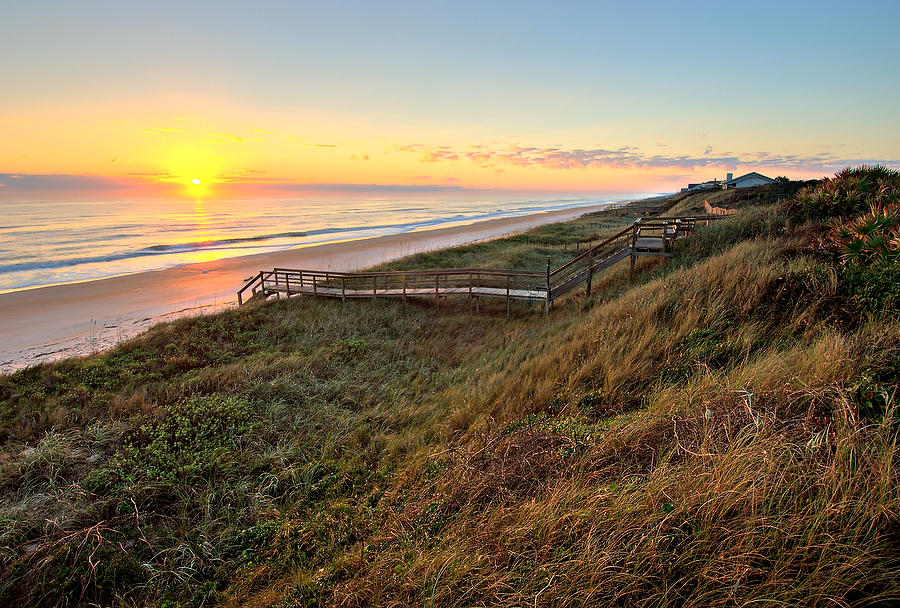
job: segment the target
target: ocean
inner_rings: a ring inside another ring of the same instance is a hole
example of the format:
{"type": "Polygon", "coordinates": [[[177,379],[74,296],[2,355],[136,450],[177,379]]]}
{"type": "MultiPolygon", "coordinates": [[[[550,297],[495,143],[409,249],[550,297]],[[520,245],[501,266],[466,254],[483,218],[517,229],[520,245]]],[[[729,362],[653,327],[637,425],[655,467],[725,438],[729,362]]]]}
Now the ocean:
{"type": "Polygon", "coordinates": [[[0,293],[34,287],[69,283],[165,268],[178,265],[325,243],[460,225],[488,219],[520,216],[539,212],[618,201],[625,197],[609,195],[598,198],[557,198],[541,199],[444,193],[412,196],[390,196],[355,193],[351,195],[270,200],[39,202],[0,202],[0,293]]]}

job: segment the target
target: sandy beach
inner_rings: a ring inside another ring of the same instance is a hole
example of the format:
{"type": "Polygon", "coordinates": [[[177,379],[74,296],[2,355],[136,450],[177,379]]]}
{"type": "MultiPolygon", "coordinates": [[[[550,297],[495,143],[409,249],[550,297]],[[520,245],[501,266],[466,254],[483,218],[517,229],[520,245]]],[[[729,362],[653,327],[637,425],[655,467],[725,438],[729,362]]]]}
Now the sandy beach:
{"type": "Polygon", "coordinates": [[[276,267],[323,269],[341,271],[356,270],[408,255],[525,231],[540,225],[570,219],[611,206],[604,204],[557,210],[518,217],[487,220],[467,225],[296,248],[282,251],[183,265],[160,270],[71,284],[44,287],[0,294],[0,372],[5,373],[50,360],[87,354],[108,348],[145,330],[154,324],[183,316],[212,312],[236,305],[236,293],[246,279],[261,270],[276,267]]]}

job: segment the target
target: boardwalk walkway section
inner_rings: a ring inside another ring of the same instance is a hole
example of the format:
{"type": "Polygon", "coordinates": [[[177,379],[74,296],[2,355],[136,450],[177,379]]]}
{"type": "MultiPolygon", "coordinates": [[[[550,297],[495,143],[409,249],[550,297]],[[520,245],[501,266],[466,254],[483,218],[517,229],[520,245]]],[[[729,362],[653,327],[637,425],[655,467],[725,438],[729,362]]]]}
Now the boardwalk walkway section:
{"type": "Polygon", "coordinates": [[[504,298],[507,303],[507,315],[513,300],[541,301],[548,313],[553,301],[584,283],[589,296],[594,275],[628,258],[633,271],[636,258],[641,256],[670,257],[672,242],[690,234],[699,222],[708,223],[723,216],[701,216],[703,217],[642,218],[555,269],[551,269],[549,257],[545,271],[485,268],[454,268],[361,272],[338,272],[304,269],[275,268],[269,271],[262,271],[249,279],[237,294],[239,304],[266,299],[272,295],[285,296],[303,295],[339,299],[400,298],[433,298],[435,306],[439,307],[441,297],[467,297],[470,309],[479,307],[480,298],[504,298]]]}

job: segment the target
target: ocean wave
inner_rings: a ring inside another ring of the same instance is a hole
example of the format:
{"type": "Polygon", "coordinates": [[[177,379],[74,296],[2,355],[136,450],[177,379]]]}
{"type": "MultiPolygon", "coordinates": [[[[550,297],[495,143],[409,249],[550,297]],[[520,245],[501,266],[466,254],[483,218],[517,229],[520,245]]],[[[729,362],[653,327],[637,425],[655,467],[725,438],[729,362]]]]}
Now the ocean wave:
{"type": "Polygon", "coordinates": [[[182,243],[153,245],[142,249],[140,251],[152,253],[161,252],[184,252],[205,249],[215,248],[224,245],[230,245],[248,242],[256,242],[284,238],[296,238],[308,236],[308,232],[283,232],[281,233],[268,234],[246,237],[239,237],[182,243]]]}
{"type": "MultiPolygon", "coordinates": [[[[97,263],[108,263],[138,258],[196,252],[213,249],[228,249],[230,245],[239,245],[245,243],[259,242],[281,238],[296,238],[306,236],[306,232],[286,232],[282,233],[245,237],[202,241],[165,245],[156,245],[133,251],[128,251],[104,255],[76,257],[58,259],[26,261],[0,264],[0,274],[39,270],[48,270],[97,263]]],[[[245,245],[244,247],[267,247],[264,245],[245,245]]]]}
{"type": "MultiPolygon", "coordinates": [[[[584,201],[548,201],[557,204],[542,205],[537,201],[525,201],[514,207],[486,212],[458,213],[418,221],[346,226],[333,226],[301,231],[290,231],[249,236],[153,245],[134,250],[115,252],[103,255],[36,260],[29,260],[0,262],[0,274],[58,269],[89,264],[108,263],[135,259],[215,250],[281,247],[290,247],[295,243],[277,244],[267,244],[268,241],[314,237],[308,244],[321,243],[343,238],[345,234],[350,238],[361,238],[393,233],[401,233],[463,222],[472,222],[523,215],[536,212],[579,207],[597,203],[584,201]]],[[[105,240],[127,238],[127,234],[108,235],[105,240]]],[[[170,225],[167,230],[174,231],[170,225]]]]}

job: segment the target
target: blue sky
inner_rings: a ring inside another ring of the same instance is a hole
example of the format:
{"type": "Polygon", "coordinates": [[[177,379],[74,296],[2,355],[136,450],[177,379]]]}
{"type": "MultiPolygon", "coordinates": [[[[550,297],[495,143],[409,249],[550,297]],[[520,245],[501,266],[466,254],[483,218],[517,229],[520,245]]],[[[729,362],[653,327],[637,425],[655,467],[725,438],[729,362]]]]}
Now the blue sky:
{"type": "MultiPolygon", "coordinates": [[[[253,126],[277,116],[287,132],[338,142],[358,157],[376,141],[427,146],[495,145],[499,138],[511,137],[519,147],[562,147],[570,150],[635,148],[649,158],[661,151],[668,158],[708,154],[746,159],[761,154],[817,159],[827,153],[835,162],[865,160],[896,162],[900,129],[895,108],[900,90],[899,2],[867,2],[860,6],[834,2],[664,3],[569,2],[565,3],[279,2],[31,2],[8,5],[0,28],[1,78],[4,85],[0,114],[0,137],[23,139],[21,124],[45,121],[61,137],[59,149],[76,147],[64,137],[71,126],[84,139],[83,125],[95,120],[97,132],[121,141],[121,155],[109,143],[98,156],[127,157],[127,132],[114,137],[110,123],[136,116],[150,127],[167,127],[176,117],[210,121],[211,129],[271,131],[276,125],[253,126]],[[197,105],[218,105],[210,114],[197,105]]],[[[44,173],[110,173],[51,153],[29,162],[54,145],[53,135],[42,135],[0,155],[0,171],[44,173]]],[[[412,177],[401,163],[395,181],[412,177]]],[[[824,169],[811,161],[809,172],[824,169]]]]}

